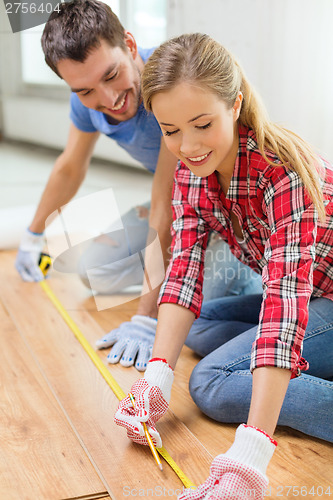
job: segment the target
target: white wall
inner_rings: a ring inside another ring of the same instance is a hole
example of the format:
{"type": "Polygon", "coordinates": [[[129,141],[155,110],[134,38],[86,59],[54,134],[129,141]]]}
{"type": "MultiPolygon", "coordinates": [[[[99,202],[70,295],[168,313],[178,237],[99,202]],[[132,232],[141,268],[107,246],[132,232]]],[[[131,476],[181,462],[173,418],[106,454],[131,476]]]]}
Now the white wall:
{"type": "MultiPolygon", "coordinates": [[[[39,144],[58,149],[63,149],[67,139],[70,122],[68,101],[60,100],[52,100],[44,98],[13,96],[7,96],[3,99],[3,110],[4,130],[5,136],[11,139],[39,144]]],[[[95,148],[94,155],[96,158],[100,158],[127,165],[143,168],[141,164],[135,160],[123,149],[114,142],[105,136],[101,136],[95,148]]]]}
{"type": "Polygon", "coordinates": [[[208,33],[229,49],[241,63],[249,79],[262,96],[272,119],[292,129],[308,140],[333,162],[333,32],[332,28],[333,12],[333,0],[170,0],[170,36],[197,31],[208,33]]]}
{"type": "MultiPolygon", "coordinates": [[[[332,95],[333,81],[333,31],[331,27],[333,16],[333,0],[169,0],[168,36],[195,31],[207,32],[231,50],[241,63],[250,80],[261,94],[272,118],[299,133],[333,162],[333,99],[332,95]]],[[[7,65],[16,65],[11,52],[16,50],[13,43],[16,35],[0,33],[0,74],[0,89],[3,105],[4,132],[10,138],[26,138],[30,140],[63,147],[68,125],[68,110],[67,99],[60,102],[21,96],[21,100],[17,101],[17,82],[7,80],[12,78],[7,65]],[[38,115],[45,126],[40,127],[38,115]],[[46,123],[45,114],[49,117],[46,123]]],[[[97,156],[107,157],[134,164],[125,152],[113,146],[113,142],[105,138],[96,148],[97,156]]]]}

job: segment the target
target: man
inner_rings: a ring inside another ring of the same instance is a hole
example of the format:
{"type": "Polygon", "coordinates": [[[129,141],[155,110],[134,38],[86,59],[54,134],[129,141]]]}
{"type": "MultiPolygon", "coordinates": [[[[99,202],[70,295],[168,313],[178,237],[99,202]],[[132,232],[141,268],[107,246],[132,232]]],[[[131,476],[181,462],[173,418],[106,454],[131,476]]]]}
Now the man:
{"type": "MultiPolygon", "coordinates": [[[[72,91],[71,102],[71,125],[66,148],[56,161],[34,217],[21,242],[15,266],[25,281],[36,281],[44,279],[37,264],[44,242],[43,233],[47,217],[57,209],[71,200],[84,180],[98,135],[103,133],[113,139],[154,174],[150,205],[132,210],[122,217],[123,226],[131,238],[131,250],[124,232],[111,232],[95,240],[83,256],[79,264],[79,273],[84,283],[100,293],[112,293],[143,281],[143,270],[131,261],[131,256],[144,248],[149,228],[158,232],[165,267],[168,260],[168,249],[171,243],[170,226],[172,221],[171,200],[173,176],[177,160],[166,148],[158,125],[153,115],[146,112],[142,104],[140,88],[141,72],[147,59],[153,50],[138,49],[133,35],[125,30],[118,19],[107,5],[96,0],[76,0],[69,3],[60,3],[58,12],[53,13],[46,24],[42,37],[42,45],[46,61],[53,71],[68,84],[72,91]]],[[[126,322],[99,341],[98,347],[106,347],[115,344],[109,356],[109,362],[120,362],[127,367],[135,363],[136,369],[145,370],[156,328],[158,285],[152,291],[141,296],[137,313],[130,322],[126,322]]],[[[205,295],[212,297],[233,293],[231,284],[234,280],[219,280],[218,289],[205,295]]],[[[220,262],[229,259],[228,266],[235,266],[235,260],[221,242],[217,242],[214,252],[220,251],[220,262]]],[[[243,293],[244,287],[253,276],[249,275],[248,279],[236,280],[236,293],[243,293]]],[[[152,255],[146,255],[146,262],[151,261],[152,255]]],[[[214,280],[205,280],[211,286],[214,280]]]]}
{"type": "MultiPolygon", "coordinates": [[[[100,2],[79,0],[75,2],[61,4],[59,13],[54,11],[45,27],[42,38],[42,44],[47,64],[72,88],[71,105],[71,118],[72,122],[66,147],[56,162],[35,215],[29,227],[30,232],[25,238],[42,244],[46,218],[59,207],[69,202],[83,182],[96,141],[101,132],[115,140],[150,171],[155,172],[150,213],[150,226],[158,228],[159,236],[166,260],[170,239],[171,210],[170,205],[172,181],[176,160],[164,146],[159,127],[154,117],[147,115],[141,103],[140,76],[144,63],[153,50],[142,50],[140,55],[133,36],[124,29],[109,7],[100,2]]],[[[42,279],[36,258],[31,266],[25,262],[19,251],[17,267],[24,280],[42,279]]],[[[133,283],[110,280],[108,286],[102,278],[94,280],[94,290],[107,293],[124,288],[133,283]],[[119,285],[113,290],[106,288],[116,281],[119,285]]],[[[156,305],[150,297],[148,305],[139,309],[138,314],[144,311],[148,315],[156,316],[156,305]]],[[[89,286],[84,266],[81,261],[80,269],[84,282],[89,286]]],[[[107,245],[101,243],[108,251],[113,244],[115,248],[118,244],[110,239],[107,245]]],[[[136,221],[131,221],[133,226],[143,220],[139,213],[136,221]]],[[[145,223],[144,240],[147,235],[148,222],[146,217],[145,223]]],[[[88,252],[87,260],[94,252],[88,252]]]]}

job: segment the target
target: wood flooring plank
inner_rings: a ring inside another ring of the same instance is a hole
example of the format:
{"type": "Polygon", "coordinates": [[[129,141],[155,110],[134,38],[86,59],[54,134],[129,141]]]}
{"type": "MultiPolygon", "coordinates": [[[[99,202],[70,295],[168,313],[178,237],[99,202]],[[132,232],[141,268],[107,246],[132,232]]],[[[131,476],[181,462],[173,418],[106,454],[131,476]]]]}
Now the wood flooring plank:
{"type": "MultiPolygon", "coordinates": [[[[275,436],[278,441],[278,447],[268,468],[268,475],[270,479],[269,498],[276,499],[287,493],[287,486],[291,485],[296,488],[296,495],[298,486],[304,486],[303,492],[310,491],[313,486],[315,491],[321,491],[321,486],[325,489],[330,486],[333,496],[333,448],[331,444],[287,428],[278,427],[275,436]]],[[[170,407],[173,412],[200,441],[211,454],[215,456],[226,451],[232,443],[237,425],[231,424],[221,424],[202,414],[191,398],[188,389],[188,383],[191,372],[201,358],[184,346],[176,368],[170,407]]],[[[90,309],[89,313],[101,327],[101,335],[109,330],[118,326],[122,321],[127,320],[126,312],[116,311],[112,309],[101,311],[90,309]]],[[[139,375],[135,369],[127,369],[128,387],[139,375]]],[[[104,355],[105,359],[109,350],[105,350],[104,355]]]]}
{"type": "MultiPolygon", "coordinates": [[[[280,497],[280,493],[287,493],[287,486],[291,485],[296,488],[300,485],[309,492],[313,485],[315,489],[322,487],[326,490],[332,483],[333,471],[333,449],[332,445],[290,429],[278,428],[275,436],[279,443],[278,447],[268,469],[268,474],[270,478],[270,497],[276,499],[280,497]],[[304,452],[307,458],[304,460],[304,452]]],[[[188,386],[189,375],[200,358],[185,346],[182,351],[176,370],[170,408],[181,422],[191,431],[210,453],[213,456],[223,453],[232,445],[237,424],[221,424],[203,415],[189,395],[188,386]]],[[[114,314],[113,310],[94,313],[89,311],[90,316],[99,317],[102,325],[100,332],[89,319],[89,315],[85,315],[83,311],[72,311],[71,314],[92,345],[102,335],[106,328],[116,327],[122,321],[119,317],[120,313],[114,314]]],[[[133,383],[138,378],[139,374],[135,368],[124,368],[117,364],[112,366],[111,370],[114,376],[122,380],[124,389],[128,391],[133,383]]],[[[159,427],[163,440],[172,431],[160,425],[159,427]]],[[[108,350],[104,350],[99,353],[105,364],[108,350]]]]}
{"type": "MultiPolygon", "coordinates": [[[[171,410],[162,420],[158,422],[157,426],[163,440],[163,444],[174,459],[179,464],[186,474],[192,477],[205,477],[202,473],[203,467],[207,474],[209,471],[209,464],[205,460],[201,463],[193,455],[193,453],[202,452],[204,458],[213,459],[207,453],[204,447],[200,449],[194,437],[189,433],[187,428],[181,420],[175,417],[171,410]],[[192,439],[191,448],[186,450],[187,436],[190,441],[192,439]]],[[[103,332],[99,325],[93,319],[90,314],[83,311],[71,311],[71,316],[79,327],[90,344],[94,345],[97,338],[100,338],[103,332]]],[[[139,372],[134,368],[129,369],[123,367],[119,364],[113,365],[109,365],[106,361],[107,351],[97,351],[100,357],[108,367],[111,373],[121,386],[125,392],[129,391],[132,385],[140,376],[139,372]]]]}
{"type": "MultiPolygon", "coordinates": [[[[144,491],[155,486],[165,488],[171,498],[175,498],[174,491],[182,486],[180,480],[166,464],[162,473],[158,470],[148,448],[133,444],[127,437],[125,432],[113,423],[113,417],[117,407],[118,401],[108,386],[56,310],[40,286],[35,283],[23,283],[13,268],[13,260],[11,256],[2,254],[0,261],[0,271],[4,279],[0,282],[0,297],[5,304],[16,326],[31,348],[63,408],[66,412],[82,443],[108,487],[108,491],[112,498],[124,498],[124,488],[137,487],[138,483],[144,491]],[[4,284],[10,282],[10,287],[4,284]]],[[[190,478],[195,473],[197,481],[204,481],[212,458],[200,443],[170,412],[161,424],[165,436],[164,445],[190,478]]],[[[92,318],[83,310],[90,329],[92,318]]],[[[125,368],[122,373],[129,373],[125,368]]],[[[125,380],[120,380],[121,386],[125,380]]]]}
{"type": "MultiPolygon", "coordinates": [[[[301,433],[285,428],[277,428],[276,435],[279,445],[269,466],[268,473],[271,488],[268,492],[268,498],[275,499],[286,497],[288,485],[299,487],[303,486],[309,492],[314,485],[315,496],[310,494],[309,498],[316,498],[317,488],[323,487],[324,491],[327,486],[332,485],[333,469],[333,446],[320,440],[306,436],[301,433]]],[[[213,456],[226,451],[233,441],[236,425],[220,424],[203,415],[193,402],[188,391],[188,380],[192,370],[200,358],[189,349],[184,347],[176,369],[176,374],[170,407],[175,414],[190,430],[199,440],[209,452],[213,456]]],[[[87,291],[77,279],[68,275],[63,282],[60,273],[55,280],[51,279],[50,283],[60,300],[66,302],[71,314],[86,332],[92,345],[98,337],[129,319],[136,311],[137,301],[128,302],[122,307],[118,306],[104,311],[97,311],[93,298],[86,295],[87,291]],[[93,320],[101,327],[100,331],[95,327],[90,325],[90,318],[84,314],[79,315],[79,311],[88,313],[93,320]]],[[[116,377],[121,376],[124,390],[128,390],[139,375],[135,368],[125,369],[118,365],[113,365],[111,371],[116,377]]],[[[172,430],[161,428],[162,422],[159,427],[166,446],[165,439],[172,435],[172,430]]],[[[107,351],[99,351],[100,357],[106,362],[107,351]]],[[[204,475],[208,473],[208,465],[203,466],[204,475]]],[[[190,477],[195,480],[195,476],[190,477]]]]}
{"type": "Polygon", "coordinates": [[[99,493],[99,498],[105,489],[55,400],[30,353],[1,303],[0,304],[0,322],[1,326],[0,347],[0,428],[1,442],[0,465],[0,498],[8,500],[44,500],[58,500],[62,498],[78,497],[83,495],[99,493]]]}
{"type": "Polygon", "coordinates": [[[69,498],[63,499],[66,500],[111,500],[111,498],[108,494],[107,492],[101,492],[101,493],[90,495],[86,495],[78,497],[69,498]]]}

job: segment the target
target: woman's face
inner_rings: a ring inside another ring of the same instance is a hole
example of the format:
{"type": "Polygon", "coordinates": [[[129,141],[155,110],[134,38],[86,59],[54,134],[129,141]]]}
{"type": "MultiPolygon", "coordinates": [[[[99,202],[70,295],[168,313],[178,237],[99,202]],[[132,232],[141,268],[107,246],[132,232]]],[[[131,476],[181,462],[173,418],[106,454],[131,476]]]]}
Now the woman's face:
{"type": "Polygon", "coordinates": [[[236,124],[240,111],[242,96],[240,92],[232,109],[228,109],[224,102],[211,92],[200,87],[186,83],[181,83],[169,91],[157,93],[152,99],[152,110],[162,130],[167,147],[173,153],[197,176],[204,177],[217,171],[222,175],[232,175],[238,149],[238,132],[236,124]]]}

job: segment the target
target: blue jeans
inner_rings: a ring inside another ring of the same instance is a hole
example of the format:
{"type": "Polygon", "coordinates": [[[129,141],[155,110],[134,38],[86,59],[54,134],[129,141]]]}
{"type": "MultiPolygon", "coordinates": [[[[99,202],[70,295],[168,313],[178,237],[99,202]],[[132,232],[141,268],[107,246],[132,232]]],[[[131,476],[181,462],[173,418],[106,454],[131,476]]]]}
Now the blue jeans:
{"type": "MultiPolygon", "coordinates": [[[[237,423],[246,422],[250,405],[252,386],[252,376],[250,370],[251,345],[255,339],[262,298],[261,294],[237,297],[225,297],[207,302],[203,305],[201,315],[194,323],[187,339],[186,344],[203,357],[193,371],[190,380],[190,394],[197,405],[205,414],[217,421],[228,423],[237,423]]],[[[290,381],[279,419],[278,424],[296,429],[313,436],[333,443],[333,301],[323,298],[313,298],[309,304],[309,319],[304,339],[302,356],[309,362],[309,370],[300,376],[290,381]]]]}
{"type": "MultiPolygon", "coordinates": [[[[108,228],[102,238],[96,238],[84,252],[80,259],[78,267],[79,276],[86,286],[102,294],[112,294],[120,292],[130,286],[137,285],[142,285],[144,276],[142,266],[137,257],[137,252],[142,251],[143,256],[149,229],[148,222],[150,203],[141,205],[145,211],[145,216],[139,216],[135,207],[122,216],[122,225],[128,229],[126,239],[123,231],[115,231],[113,227],[119,228],[119,223],[108,228]],[[89,280],[85,271],[89,270],[89,280]],[[130,238],[130,245],[127,243],[130,238]]],[[[262,292],[261,276],[239,261],[232,255],[227,244],[219,238],[212,238],[206,252],[203,292],[205,300],[232,295],[241,295],[253,293],[258,293],[262,292]]]]}

